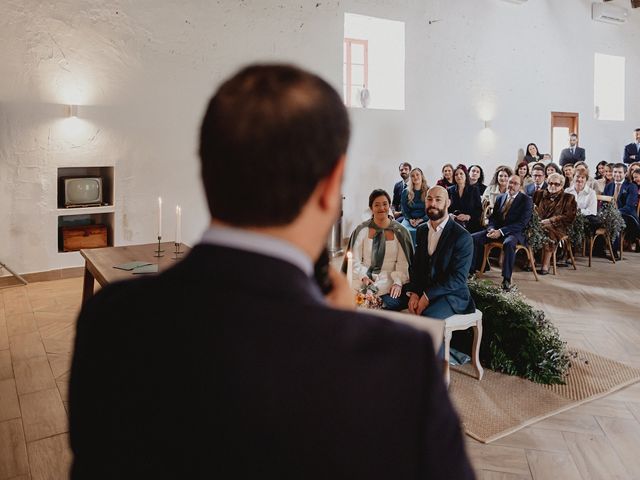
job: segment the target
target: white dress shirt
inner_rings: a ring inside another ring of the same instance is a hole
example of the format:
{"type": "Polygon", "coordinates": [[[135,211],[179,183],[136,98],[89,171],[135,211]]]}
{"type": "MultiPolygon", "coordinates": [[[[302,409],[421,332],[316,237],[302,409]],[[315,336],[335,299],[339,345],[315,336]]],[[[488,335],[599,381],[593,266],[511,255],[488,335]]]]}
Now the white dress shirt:
{"type": "Polygon", "coordinates": [[[434,253],[436,249],[443,230],[445,226],[449,220],[449,215],[447,214],[442,222],[438,226],[434,228],[431,220],[428,221],[428,252],[430,256],[434,253]]]}
{"type": "Polygon", "coordinates": [[[576,199],[577,206],[581,213],[586,216],[589,215],[597,215],[597,201],[596,192],[586,184],[583,191],[577,192],[573,184],[564,191],[573,195],[576,199]]]}

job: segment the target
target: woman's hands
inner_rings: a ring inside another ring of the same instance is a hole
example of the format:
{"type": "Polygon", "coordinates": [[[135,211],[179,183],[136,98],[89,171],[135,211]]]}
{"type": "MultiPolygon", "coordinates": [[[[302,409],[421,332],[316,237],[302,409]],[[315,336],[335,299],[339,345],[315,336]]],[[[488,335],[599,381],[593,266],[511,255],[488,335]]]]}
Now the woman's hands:
{"type": "Polygon", "coordinates": [[[456,220],[462,222],[466,222],[470,220],[471,218],[471,216],[467,214],[459,214],[455,216],[455,218],[456,220]]]}
{"type": "Polygon", "coordinates": [[[390,292],[390,296],[395,299],[395,298],[399,298],[401,294],[402,288],[400,285],[396,284],[394,284],[391,288],[390,292]]]}

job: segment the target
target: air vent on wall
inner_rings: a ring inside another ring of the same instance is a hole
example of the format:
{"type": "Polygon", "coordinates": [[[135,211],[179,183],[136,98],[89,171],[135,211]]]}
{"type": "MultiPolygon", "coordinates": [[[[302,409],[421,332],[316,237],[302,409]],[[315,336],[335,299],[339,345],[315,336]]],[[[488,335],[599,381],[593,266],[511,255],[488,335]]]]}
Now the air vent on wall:
{"type": "Polygon", "coordinates": [[[592,3],[592,20],[619,25],[626,22],[628,17],[628,10],[622,7],[600,3],[592,3]]]}

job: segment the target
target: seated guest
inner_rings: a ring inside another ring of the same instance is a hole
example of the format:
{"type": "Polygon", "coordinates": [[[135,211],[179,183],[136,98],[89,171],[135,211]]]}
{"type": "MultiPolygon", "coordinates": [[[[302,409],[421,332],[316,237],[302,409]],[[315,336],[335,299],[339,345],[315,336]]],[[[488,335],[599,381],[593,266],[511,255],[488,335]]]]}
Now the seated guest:
{"type": "Polygon", "coordinates": [[[529,167],[526,161],[521,161],[517,166],[516,170],[516,174],[521,177],[522,192],[528,185],[532,183],[532,179],[529,172],[529,167]]]}
{"type": "Polygon", "coordinates": [[[411,185],[403,191],[401,199],[401,206],[404,219],[402,225],[410,232],[414,246],[416,243],[416,228],[422,223],[428,219],[425,209],[425,200],[428,187],[427,182],[420,168],[415,168],[410,172],[411,185]]]}
{"type": "Polygon", "coordinates": [[[541,163],[535,163],[531,169],[531,173],[532,183],[531,183],[525,187],[525,192],[528,196],[532,197],[535,192],[542,189],[546,189],[547,185],[545,179],[545,166],[541,163]]]}
{"type": "Polygon", "coordinates": [[[634,183],[640,190],[640,169],[637,169],[633,171],[632,176],[632,183],[634,183]]]}
{"type": "MultiPolygon", "coordinates": [[[[400,310],[406,308],[406,295],[401,295],[403,285],[409,281],[408,269],[410,261],[413,255],[413,245],[410,234],[402,225],[389,217],[390,198],[387,192],[381,189],[376,189],[369,195],[369,207],[373,213],[372,218],[357,226],[349,239],[348,250],[352,252],[353,258],[353,284],[359,288],[363,285],[373,285],[376,289],[383,302],[383,308],[391,310],[400,310]]],[[[343,265],[343,271],[346,272],[346,256],[343,265]]]]}
{"type": "Polygon", "coordinates": [[[473,234],[475,261],[473,271],[479,271],[482,264],[485,243],[500,240],[503,244],[503,253],[502,274],[503,278],[502,287],[505,291],[511,290],[511,280],[515,259],[515,250],[518,243],[526,244],[525,230],[531,218],[533,206],[531,198],[520,192],[521,186],[521,178],[517,175],[511,175],[508,181],[508,188],[506,192],[498,196],[495,207],[489,219],[488,228],[477,232],[473,234]]]}
{"type": "Polygon", "coordinates": [[[459,165],[454,172],[454,177],[455,185],[447,189],[451,203],[449,209],[453,214],[454,220],[472,233],[480,229],[480,220],[482,213],[482,203],[480,195],[477,188],[471,185],[468,173],[463,165],[459,165]]]}
{"type": "Polygon", "coordinates": [[[482,168],[478,165],[472,165],[469,169],[470,184],[478,188],[479,193],[482,197],[487,187],[484,183],[484,173],[482,168]]]}
{"type": "Polygon", "coordinates": [[[564,178],[560,173],[552,173],[547,180],[548,185],[547,190],[542,190],[535,193],[533,198],[542,226],[549,238],[549,242],[545,244],[543,251],[542,262],[542,266],[538,273],[545,275],[549,273],[550,260],[553,252],[557,247],[559,240],[567,234],[568,229],[575,219],[577,208],[575,197],[572,194],[563,192],[564,178]]]}
{"type": "Polygon", "coordinates": [[[600,192],[604,192],[607,185],[613,181],[612,174],[613,163],[605,163],[602,169],[602,175],[597,181],[597,188],[600,192]]]}
{"type": "Polygon", "coordinates": [[[527,162],[527,164],[532,163],[538,162],[544,160],[544,156],[540,153],[536,144],[534,143],[528,143],[523,160],[527,162]]]}
{"type": "Polygon", "coordinates": [[[405,217],[402,216],[401,203],[402,192],[407,188],[410,182],[410,172],[412,168],[410,164],[406,162],[404,162],[399,165],[399,171],[401,178],[394,186],[393,193],[392,212],[396,221],[401,223],[405,217]]]}
{"type": "Polygon", "coordinates": [[[562,175],[563,173],[561,168],[556,164],[552,162],[546,165],[546,172],[547,178],[553,173],[558,173],[562,175]]]}
{"type": "MultiPolygon", "coordinates": [[[[638,188],[635,183],[625,180],[625,164],[618,163],[613,166],[612,173],[613,181],[606,186],[603,195],[612,196],[617,206],[625,221],[627,234],[627,239],[632,240],[637,236],[639,228],[637,211],[638,199],[638,188]]],[[[615,241],[613,247],[616,252],[619,250],[619,236],[615,241]]]]}
{"type": "Polygon", "coordinates": [[[452,164],[445,164],[442,169],[442,178],[437,181],[437,185],[447,188],[454,185],[453,174],[454,168],[452,164]]]}
{"type": "Polygon", "coordinates": [[[509,167],[505,166],[498,166],[495,172],[491,182],[482,197],[483,204],[488,203],[493,210],[497,196],[506,192],[509,178],[513,173],[509,167]]]}
{"type": "Polygon", "coordinates": [[[564,163],[566,164],[560,168],[562,168],[562,172],[565,178],[564,189],[568,188],[571,184],[573,180],[574,170],[574,164],[570,163],[564,163]]]}
{"type": "Polygon", "coordinates": [[[588,186],[589,177],[587,168],[579,167],[575,171],[573,184],[565,190],[565,192],[571,194],[575,197],[578,210],[587,218],[591,225],[596,225],[597,205],[597,196],[595,190],[588,186]]]}
{"type": "Polygon", "coordinates": [[[594,190],[597,195],[603,193],[598,190],[598,185],[595,179],[591,175],[590,170],[586,162],[581,161],[574,164],[574,182],[575,180],[575,175],[579,169],[583,169],[587,179],[586,184],[590,189],[594,190]]]}
{"type": "Polygon", "coordinates": [[[562,150],[559,161],[560,166],[563,167],[565,164],[570,163],[575,164],[580,161],[585,161],[586,157],[585,149],[578,146],[578,138],[576,133],[572,133],[569,138],[570,146],[562,150]]]}
{"type": "Polygon", "coordinates": [[[594,176],[595,180],[600,180],[604,175],[604,169],[608,162],[607,162],[603,160],[596,165],[596,172],[594,176]]]}
{"type": "Polygon", "coordinates": [[[449,217],[448,212],[450,201],[446,190],[438,185],[428,190],[426,202],[429,221],[418,228],[418,242],[413,262],[410,267],[410,282],[407,288],[409,295],[408,309],[412,313],[439,319],[445,319],[455,314],[467,314],[475,311],[475,306],[467,284],[467,279],[473,256],[473,243],[469,233],[449,217]]]}
{"type": "Polygon", "coordinates": [[[640,169],[640,162],[634,162],[629,165],[627,172],[626,179],[630,182],[632,182],[633,173],[637,170],[640,169]]]}

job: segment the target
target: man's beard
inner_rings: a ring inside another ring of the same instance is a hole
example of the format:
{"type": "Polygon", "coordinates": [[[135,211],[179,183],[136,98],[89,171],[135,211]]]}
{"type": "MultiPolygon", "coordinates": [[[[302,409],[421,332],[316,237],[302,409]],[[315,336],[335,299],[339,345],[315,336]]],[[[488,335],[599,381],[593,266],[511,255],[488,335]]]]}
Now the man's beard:
{"type": "Polygon", "coordinates": [[[446,210],[433,207],[430,207],[427,211],[426,213],[430,220],[435,221],[442,219],[445,215],[446,214],[446,210]]]}
{"type": "Polygon", "coordinates": [[[404,174],[402,173],[400,174],[402,179],[405,181],[409,178],[409,174],[404,174]]]}

